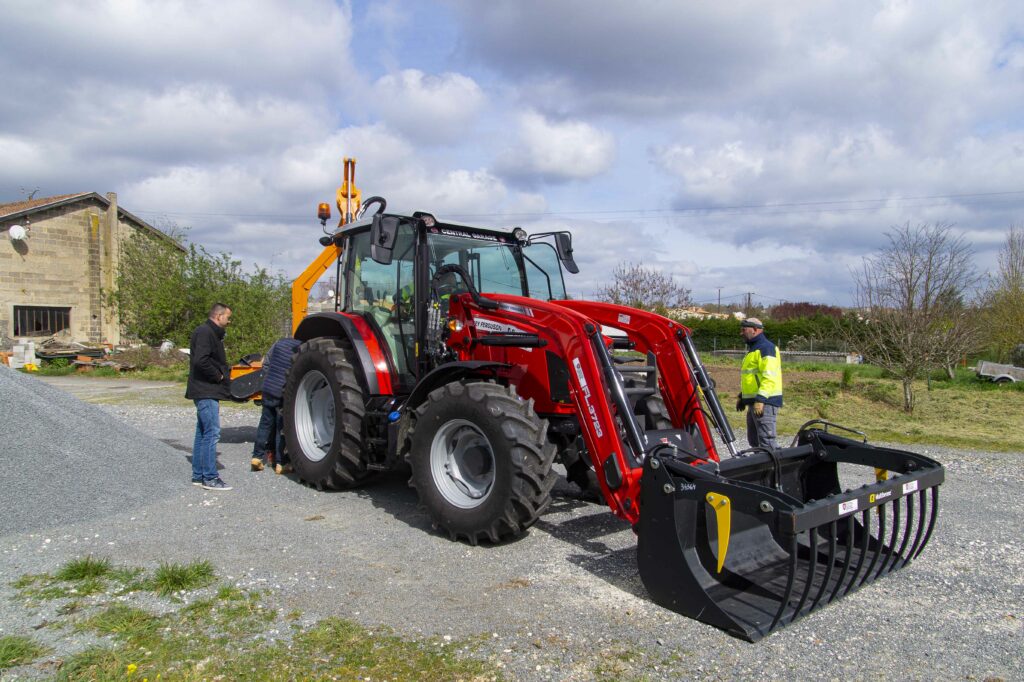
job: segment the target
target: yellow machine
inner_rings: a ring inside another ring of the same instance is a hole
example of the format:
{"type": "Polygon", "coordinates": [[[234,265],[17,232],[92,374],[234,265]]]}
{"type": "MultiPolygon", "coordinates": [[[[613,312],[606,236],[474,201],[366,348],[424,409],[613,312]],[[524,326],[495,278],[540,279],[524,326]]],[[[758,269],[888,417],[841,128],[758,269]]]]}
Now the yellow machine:
{"type": "MultiPolygon", "coordinates": [[[[308,313],[308,300],[311,289],[329,267],[336,262],[341,253],[341,248],[330,240],[321,253],[292,284],[292,333],[308,313]]],[[[352,221],[354,216],[358,214],[361,204],[362,193],[355,185],[355,171],[356,159],[345,157],[342,185],[336,191],[336,201],[340,215],[338,228],[352,221]]],[[[321,203],[318,207],[318,217],[324,226],[331,216],[329,204],[321,203]]]]}
{"type": "MultiPolygon", "coordinates": [[[[337,261],[341,253],[341,247],[330,241],[319,256],[292,282],[292,334],[308,313],[308,299],[312,288],[328,268],[337,261]]],[[[355,172],[356,158],[345,157],[342,183],[336,192],[336,201],[340,215],[338,228],[350,222],[360,211],[362,194],[355,184],[355,172]]],[[[231,367],[232,395],[236,401],[260,400],[259,388],[262,381],[262,360],[255,360],[248,362],[241,362],[231,367]]],[[[331,217],[330,205],[322,202],[318,207],[318,217],[324,226],[331,217]]]]}

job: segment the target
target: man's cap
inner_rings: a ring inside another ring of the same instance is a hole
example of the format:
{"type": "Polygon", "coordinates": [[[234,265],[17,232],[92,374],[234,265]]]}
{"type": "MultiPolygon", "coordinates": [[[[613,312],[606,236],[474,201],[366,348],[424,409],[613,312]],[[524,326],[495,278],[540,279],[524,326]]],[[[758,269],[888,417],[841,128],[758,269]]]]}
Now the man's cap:
{"type": "Polygon", "coordinates": [[[748,318],[743,320],[739,326],[744,327],[756,329],[763,329],[763,324],[760,319],[756,318],[748,318]]]}

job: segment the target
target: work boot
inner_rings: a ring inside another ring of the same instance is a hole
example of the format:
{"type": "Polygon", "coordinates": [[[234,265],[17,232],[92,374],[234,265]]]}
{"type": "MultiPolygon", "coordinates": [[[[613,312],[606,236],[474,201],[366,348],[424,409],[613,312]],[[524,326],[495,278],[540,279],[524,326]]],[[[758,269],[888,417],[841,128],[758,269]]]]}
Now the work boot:
{"type": "Polygon", "coordinates": [[[262,459],[254,456],[251,460],[251,471],[255,472],[262,471],[265,467],[264,463],[262,459]]]}
{"type": "Polygon", "coordinates": [[[279,475],[293,472],[293,467],[289,464],[282,464],[278,463],[275,467],[275,473],[279,475]]]}

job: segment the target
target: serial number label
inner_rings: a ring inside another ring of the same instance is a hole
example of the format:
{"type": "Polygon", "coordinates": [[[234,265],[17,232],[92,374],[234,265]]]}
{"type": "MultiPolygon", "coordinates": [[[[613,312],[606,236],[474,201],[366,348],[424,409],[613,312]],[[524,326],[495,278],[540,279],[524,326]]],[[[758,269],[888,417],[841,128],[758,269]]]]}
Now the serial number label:
{"type": "Polygon", "coordinates": [[[911,481],[903,485],[903,494],[907,494],[918,490],[918,481],[911,481]]]}
{"type": "Polygon", "coordinates": [[[838,510],[839,514],[845,514],[857,511],[858,507],[858,500],[854,499],[846,502],[840,503],[838,506],[838,510]]]}

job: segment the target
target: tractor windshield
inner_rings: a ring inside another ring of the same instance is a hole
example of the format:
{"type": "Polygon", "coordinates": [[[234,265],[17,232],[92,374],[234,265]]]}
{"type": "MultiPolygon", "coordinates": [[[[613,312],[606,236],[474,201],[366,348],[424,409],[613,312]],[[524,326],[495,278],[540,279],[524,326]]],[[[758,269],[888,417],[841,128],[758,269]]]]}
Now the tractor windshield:
{"type": "Polygon", "coordinates": [[[545,300],[557,300],[566,298],[561,268],[554,248],[548,243],[535,243],[528,246],[446,234],[432,233],[427,236],[432,274],[442,265],[453,264],[460,265],[468,272],[481,292],[503,293],[530,297],[545,300]]]}

